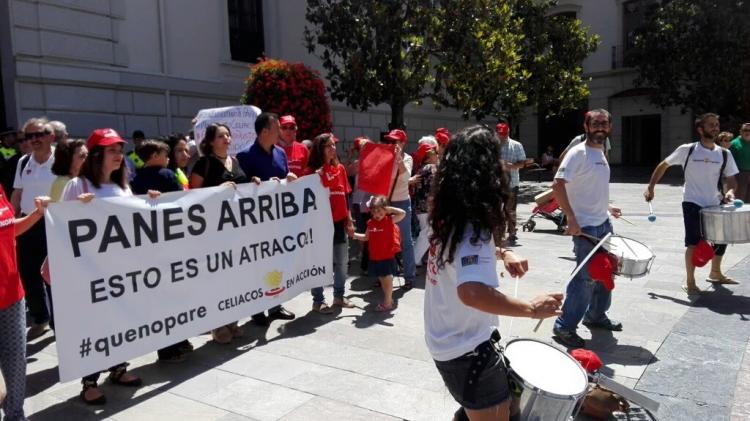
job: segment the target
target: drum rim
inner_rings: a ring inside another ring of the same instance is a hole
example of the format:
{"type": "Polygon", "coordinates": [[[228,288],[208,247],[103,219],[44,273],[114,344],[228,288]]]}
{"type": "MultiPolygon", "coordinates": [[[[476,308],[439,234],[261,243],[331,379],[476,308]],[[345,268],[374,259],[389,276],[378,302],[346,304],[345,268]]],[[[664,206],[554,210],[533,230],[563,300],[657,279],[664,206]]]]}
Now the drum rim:
{"type": "MultiPolygon", "coordinates": [[[[652,249],[646,244],[632,238],[627,237],[620,235],[612,234],[609,239],[616,238],[620,238],[625,239],[636,242],[646,248],[651,254],[650,258],[645,260],[637,259],[628,259],[633,260],[637,262],[648,262],[655,259],[656,255],[652,249]]],[[[607,242],[601,245],[608,253],[615,254],[608,250],[606,246],[607,242]]]]}
{"type": "Polygon", "coordinates": [[[586,371],[576,359],[561,349],[549,343],[533,338],[517,338],[508,341],[504,347],[504,355],[506,359],[505,351],[513,342],[523,341],[536,342],[550,347],[558,351],[573,361],[580,370],[586,380],[584,390],[576,395],[562,395],[550,392],[531,384],[523,378],[513,369],[508,357],[509,365],[507,367],[509,374],[513,373],[522,384],[527,388],[544,396],[553,398],[559,400],[571,400],[576,401],[586,394],[589,389],[589,379],[586,371]]]}

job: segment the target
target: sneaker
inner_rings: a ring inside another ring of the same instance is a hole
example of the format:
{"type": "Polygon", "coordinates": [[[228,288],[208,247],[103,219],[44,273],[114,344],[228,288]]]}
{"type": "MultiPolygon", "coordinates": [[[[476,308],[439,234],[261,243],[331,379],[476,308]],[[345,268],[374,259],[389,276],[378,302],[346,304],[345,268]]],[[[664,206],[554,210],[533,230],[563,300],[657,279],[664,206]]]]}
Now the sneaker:
{"type": "Polygon", "coordinates": [[[623,327],[621,322],[614,321],[610,319],[605,319],[607,320],[601,322],[583,321],[582,324],[590,329],[600,329],[612,331],[622,331],[623,327]]]}
{"type": "Polygon", "coordinates": [[[181,354],[176,354],[174,355],[164,357],[160,357],[159,356],[158,361],[164,363],[180,363],[185,361],[186,359],[185,355],[181,354]]]}
{"type": "Polygon", "coordinates": [[[553,329],[553,333],[558,342],[568,347],[573,348],[585,348],[585,342],[577,333],[561,329],[555,327],[553,329]]]}
{"type": "Polygon", "coordinates": [[[49,328],[49,322],[44,322],[39,324],[33,323],[27,332],[27,340],[32,340],[37,338],[43,335],[49,328]]]}
{"type": "Polygon", "coordinates": [[[265,327],[271,326],[270,325],[270,321],[268,317],[263,313],[259,313],[257,314],[256,314],[251,317],[252,323],[258,326],[265,327]]]}

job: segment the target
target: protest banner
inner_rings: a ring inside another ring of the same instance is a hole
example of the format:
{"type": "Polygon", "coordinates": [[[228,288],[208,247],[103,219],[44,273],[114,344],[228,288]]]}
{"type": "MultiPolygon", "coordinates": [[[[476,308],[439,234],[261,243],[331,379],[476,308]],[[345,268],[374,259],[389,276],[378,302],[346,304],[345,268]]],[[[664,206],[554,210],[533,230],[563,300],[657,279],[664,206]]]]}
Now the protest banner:
{"type": "Polygon", "coordinates": [[[207,126],[213,123],[221,123],[227,125],[231,131],[232,143],[229,149],[229,154],[234,155],[250,146],[255,140],[257,135],[254,128],[254,124],[257,117],[261,112],[260,108],[250,105],[244,105],[240,106],[235,106],[200,110],[197,115],[194,130],[194,137],[199,144],[205,136],[205,130],[207,126]]]}
{"type": "Polygon", "coordinates": [[[51,204],[45,214],[52,288],[55,307],[56,339],[61,381],[68,381],[109,367],[278,305],[311,288],[325,285],[332,280],[332,249],[333,229],[328,190],[323,187],[317,174],[290,183],[271,181],[258,186],[252,183],[238,185],[236,191],[230,185],[165,194],[153,200],[146,196],[97,199],[85,204],[76,200],[51,204]]]}

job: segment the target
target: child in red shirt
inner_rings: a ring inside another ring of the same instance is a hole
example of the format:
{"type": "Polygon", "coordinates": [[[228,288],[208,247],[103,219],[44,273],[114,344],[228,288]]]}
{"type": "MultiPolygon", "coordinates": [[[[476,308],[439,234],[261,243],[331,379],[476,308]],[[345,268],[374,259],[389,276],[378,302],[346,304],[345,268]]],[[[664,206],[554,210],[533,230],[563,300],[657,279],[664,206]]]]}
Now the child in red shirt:
{"type": "Polygon", "coordinates": [[[384,301],[375,309],[380,312],[391,311],[394,307],[392,295],[393,276],[396,272],[395,254],[400,251],[400,231],[396,224],[405,217],[405,211],[389,206],[387,199],[383,196],[373,196],[367,204],[372,217],[367,223],[367,230],[365,234],[355,233],[353,237],[360,241],[367,241],[370,262],[368,266],[369,272],[378,277],[384,294],[384,301]]]}

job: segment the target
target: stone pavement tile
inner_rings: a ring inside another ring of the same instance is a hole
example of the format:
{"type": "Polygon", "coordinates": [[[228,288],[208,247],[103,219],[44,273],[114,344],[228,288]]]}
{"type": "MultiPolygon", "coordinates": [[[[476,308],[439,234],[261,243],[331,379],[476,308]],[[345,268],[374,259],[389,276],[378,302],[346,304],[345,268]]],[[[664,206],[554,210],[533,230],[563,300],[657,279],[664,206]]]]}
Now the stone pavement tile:
{"type": "MultiPolygon", "coordinates": [[[[173,393],[209,405],[261,421],[269,421],[278,419],[315,397],[314,395],[245,377],[224,385],[212,383],[210,388],[205,385],[198,386],[192,385],[183,388],[181,384],[170,391],[173,393]]],[[[233,377],[232,373],[225,373],[233,377]]],[[[196,381],[200,383],[200,378],[196,381]]]]}
{"type": "Polygon", "coordinates": [[[637,384],[638,390],[725,407],[731,405],[731,398],[735,386],[737,369],[739,369],[746,342],[741,343],[728,339],[718,342],[701,336],[672,333],[667,338],[657,354],[657,360],[649,366],[637,384]]]}
{"type": "Polygon", "coordinates": [[[747,343],[744,354],[741,367],[738,373],[737,380],[734,392],[731,414],[732,420],[746,420],[750,419],[750,342],[747,343]]]}
{"type": "Polygon", "coordinates": [[[227,414],[217,419],[217,421],[257,421],[257,420],[237,414],[233,413],[227,413],[227,414]]]}
{"type": "Polygon", "coordinates": [[[660,403],[659,410],[654,415],[655,419],[662,421],[696,421],[700,420],[721,421],[729,420],[728,412],[729,408],[704,402],[695,401],[688,399],[684,399],[652,393],[643,393],[648,397],[660,403]]]}
{"type": "Polygon", "coordinates": [[[198,375],[190,377],[179,383],[162,385],[159,389],[181,396],[192,399],[197,399],[208,395],[246,378],[238,374],[220,370],[210,370],[198,375]]]}
{"type": "MultiPolygon", "coordinates": [[[[347,370],[413,387],[436,391],[444,390],[443,382],[438,373],[432,361],[423,361],[348,345],[342,342],[321,341],[317,338],[309,337],[295,338],[294,347],[287,344],[271,344],[262,348],[262,352],[268,352],[293,358],[300,362],[305,361],[319,365],[347,370]]],[[[260,378],[254,373],[248,372],[249,377],[260,378]]]]}
{"type": "Polygon", "coordinates": [[[727,337],[737,340],[745,340],[750,334],[750,320],[747,316],[750,312],[750,297],[739,296],[717,292],[702,294],[693,307],[673,328],[673,332],[694,334],[721,340],[727,337]]]}
{"type": "Polygon", "coordinates": [[[331,421],[335,420],[358,421],[399,421],[401,418],[396,418],[380,413],[365,409],[338,401],[316,397],[283,417],[278,421],[331,421]]]}
{"type": "Polygon", "coordinates": [[[290,380],[287,386],[319,396],[340,401],[374,411],[391,415],[399,418],[411,420],[427,420],[448,419],[458,406],[447,391],[437,392],[410,387],[359,374],[327,367],[321,367],[290,380]]]}
{"type": "Polygon", "coordinates": [[[146,421],[168,421],[197,420],[213,421],[218,420],[227,415],[227,411],[216,407],[168,393],[163,393],[156,399],[150,399],[126,408],[119,412],[111,415],[113,419],[119,421],[133,420],[146,421]]]}
{"type": "Polygon", "coordinates": [[[268,382],[278,384],[314,368],[315,364],[302,360],[262,351],[266,347],[262,347],[242,354],[216,367],[217,369],[268,382]]]}

